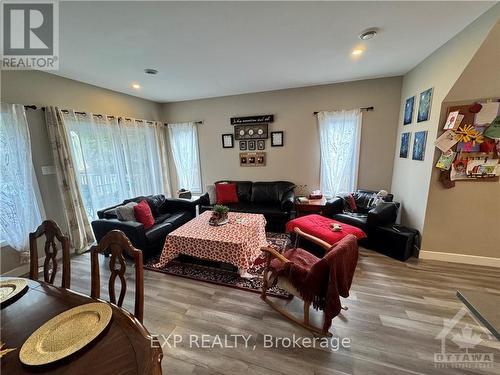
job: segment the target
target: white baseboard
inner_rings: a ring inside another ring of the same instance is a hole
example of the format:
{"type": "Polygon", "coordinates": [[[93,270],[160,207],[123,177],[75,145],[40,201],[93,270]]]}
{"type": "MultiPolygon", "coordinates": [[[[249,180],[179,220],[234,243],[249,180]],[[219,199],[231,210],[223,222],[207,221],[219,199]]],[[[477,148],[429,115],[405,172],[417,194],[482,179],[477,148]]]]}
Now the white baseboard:
{"type": "Polygon", "coordinates": [[[4,277],[19,277],[28,274],[30,270],[30,264],[28,263],[29,264],[24,264],[20,266],[2,274],[1,276],[4,277]]]}
{"type": "Polygon", "coordinates": [[[468,255],[452,253],[437,252],[429,251],[422,251],[422,249],[419,253],[419,258],[422,259],[436,260],[457,263],[486,266],[495,267],[500,268],[500,258],[496,258],[480,256],[468,255]]]}

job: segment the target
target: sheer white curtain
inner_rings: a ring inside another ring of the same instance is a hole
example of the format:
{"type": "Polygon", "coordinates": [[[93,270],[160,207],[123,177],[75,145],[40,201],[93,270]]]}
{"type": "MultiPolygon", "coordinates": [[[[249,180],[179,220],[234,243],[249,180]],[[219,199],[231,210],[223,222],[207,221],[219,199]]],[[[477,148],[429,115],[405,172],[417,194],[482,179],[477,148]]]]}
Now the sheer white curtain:
{"type": "Polygon", "coordinates": [[[29,233],[35,230],[41,223],[41,208],[36,197],[35,189],[38,189],[32,161],[30,137],[24,106],[1,103],[0,140],[0,157],[1,163],[0,186],[0,239],[4,240],[8,245],[18,251],[26,251],[28,247],[28,242],[29,233]]]}
{"type": "Polygon", "coordinates": [[[161,166],[155,124],[133,119],[118,119],[114,117],[68,111],[63,113],[75,163],[75,168],[85,208],[90,218],[96,218],[98,210],[120,203],[125,199],[137,196],[164,193],[164,186],[163,171],[161,166]]]}
{"type": "Polygon", "coordinates": [[[334,196],[340,192],[350,192],[356,189],[357,182],[362,116],[360,109],[346,111],[320,112],[317,115],[319,129],[321,162],[320,181],[322,193],[328,196],[334,196]]]}
{"type": "Polygon", "coordinates": [[[175,165],[177,174],[177,184],[178,188],[184,188],[189,190],[194,193],[202,193],[201,177],[198,148],[197,125],[192,121],[187,123],[182,123],[168,124],[169,137],[171,150],[175,165]]]}

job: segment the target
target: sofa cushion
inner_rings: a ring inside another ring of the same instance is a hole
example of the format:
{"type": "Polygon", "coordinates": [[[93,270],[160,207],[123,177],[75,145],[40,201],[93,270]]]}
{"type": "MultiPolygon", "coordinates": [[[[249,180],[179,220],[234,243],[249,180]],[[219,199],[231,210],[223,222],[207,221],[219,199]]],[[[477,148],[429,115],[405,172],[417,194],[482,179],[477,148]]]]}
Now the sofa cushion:
{"type": "Polygon", "coordinates": [[[242,212],[249,213],[262,214],[266,216],[288,216],[288,213],[281,209],[280,205],[276,204],[263,204],[241,203],[236,204],[229,204],[228,206],[232,212],[242,212]]]}
{"type": "Polygon", "coordinates": [[[216,193],[215,184],[209,184],[211,185],[206,185],[206,194],[208,194],[209,201],[208,203],[209,205],[213,205],[216,204],[216,193]]]}
{"type": "Polygon", "coordinates": [[[151,209],[151,211],[154,217],[158,216],[160,213],[160,208],[164,203],[166,198],[163,194],[160,194],[156,195],[152,195],[145,198],[151,209]]]}
{"type": "Polygon", "coordinates": [[[164,223],[156,224],[146,231],[145,234],[146,237],[149,242],[155,242],[164,240],[167,234],[174,230],[174,226],[169,222],[162,222],[164,223]]]}
{"type": "Polygon", "coordinates": [[[344,212],[346,213],[340,213],[333,216],[333,219],[341,222],[342,223],[348,224],[362,229],[362,230],[366,231],[367,218],[367,214],[359,213],[350,213],[344,212]]]}
{"type": "Polygon", "coordinates": [[[171,215],[169,218],[165,219],[164,223],[170,223],[176,228],[180,227],[181,226],[190,220],[191,220],[192,217],[190,213],[186,211],[181,211],[183,212],[178,212],[171,215]]]}
{"type": "Polygon", "coordinates": [[[118,219],[122,221],[136,221],[135,213],[134,211],[134,207],[138,205],[137,204],[136,202],[130,202],[128,203],[123,205],[116,208],[116,214],[118,219]]]}
{"type": "Polygon", "coordinates": [[[155,217],[155,225],[158,224],[162,223],[167,219],[172,216],[170,213],[164,213],[166,214],[161,214],[155,217]]]}
{"type": "Polygon", "coordinates": [[[101,218],[110,219],[116,219],[118,218],[117,213],[117,208],[119,207],[114,207],[116,208],[109,209],[105,211],[104,210],[103,217],[101,218]]]}
{"type": "Polygon", "coordinates": [[[278,192],[278,187],[276,183],[272,182],[255,182],[252,187],[252,195],[251,199],[252,203],[276,203],[280,202],[280,198],[278,192]]]}
{"type": "Polygon", "coordinates": [[[237,187],[235,183],[223,183],[221,184],[216,184],[215,187],[216,189],[217,203],[220,204],[238,203],[237,187]]]}
{"type": "Polygon", "coordinates": [[[150,228],[154,225],[154,220],[151,209],[149,205],[146,200],[143,200],[133,208],[136,219],[144,225],[144,229],[146,230],[150,228]]]}

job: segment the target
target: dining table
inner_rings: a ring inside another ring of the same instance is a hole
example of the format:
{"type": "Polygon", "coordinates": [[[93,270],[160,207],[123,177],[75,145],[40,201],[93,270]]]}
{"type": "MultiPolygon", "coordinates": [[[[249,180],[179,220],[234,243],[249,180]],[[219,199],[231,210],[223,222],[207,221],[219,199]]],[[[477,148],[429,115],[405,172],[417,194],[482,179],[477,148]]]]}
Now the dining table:
{"type": "Polygon", "coordinates": [[[12,300],[2,304],[0,312],[1,318],[1,340],[7,348],[16,348],[0,359],[2,375],[27,374],[89,374],[93,375],[104,374],[161,374],[162,349],[154,341],[144,325],[129,312],[111,303],[75,292],[71,290],[54,286],[45,282],[26,279],[27,283],[27,288],[12,300]],[[91,342],[81,349],[65,358],[52,363],[34,366],[23,364],[20,360],[19,352],[24,342],[40,327],[45,323],[56,316],[72,308],[92,302],[101,302],[109,304],[112,310],[111,320],[103,332],[91,342]]]}

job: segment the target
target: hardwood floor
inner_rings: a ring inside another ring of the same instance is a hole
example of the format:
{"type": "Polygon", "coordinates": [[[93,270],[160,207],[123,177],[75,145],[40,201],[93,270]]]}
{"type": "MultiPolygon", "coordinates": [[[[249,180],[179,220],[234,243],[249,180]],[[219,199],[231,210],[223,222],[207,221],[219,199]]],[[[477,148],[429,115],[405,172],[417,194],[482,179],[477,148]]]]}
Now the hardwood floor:
{"type": "MultiPolygon", "coordinates": [[[[350,309],[334,319],[331,331],[335,338],[350,338],[351,344],[349,348],[340,347],[336,352],[323,348],[264,348],[266,334],[281,337],[313,337],[310,333],[286,320],[261,300],[257,294],[180,278],[145,270],[145,301],[144,324],[153,335],[181,335],[184,341],[173,348],[172,336],[169,342],[172,347],[164,346],[163,370],[165,374],[293,374],[302,375],[353,374],[500,374],[500,343],[490,336],[467,314],[457,324],[458,329],[471,325],[484,341],[468,351],[471,353],[494,353],[494,367],[472,368],[435,368],[433,354],[441,351],[441,341],[435,338],[443,328],[443,319],[451,319],[464,306],[456,297],[457,288],[479,290],[500,295],[500,269],[412,259],[402,263],[367,250],[361,250],[361,255],[349,298],[343,301],[350,309]],[[244,348],[242,339],[230,339],[229,343],[237,348],[220,348],[206,349],[189,347],[189,335],[206,335],[212,343],[216,335],[250,335],[248,348],[244,348]]],[[[85,254],[71,258],[71,288],[86,294],[90,294],[90,256],[85,254]]],[[[465,352],[453,342],[453,335],[446,340],[447,352],[465,352]]],[[[291,300],[288,308],[299,316],[302,312],[301,304],[291,300]]],[[[129,290],[124,307],[133,312],[133,296],[129,290]]],[[[311,321],[321,322],[322,314],[311,310],[311,321]]],[[[133,267],[127,269],[128,280],[133,280],[133,267]]],[[[102,257],[101,268],[107,265],[102,257]]],[[[108,298],[103,288],[102,298],[108,298]]]]}

